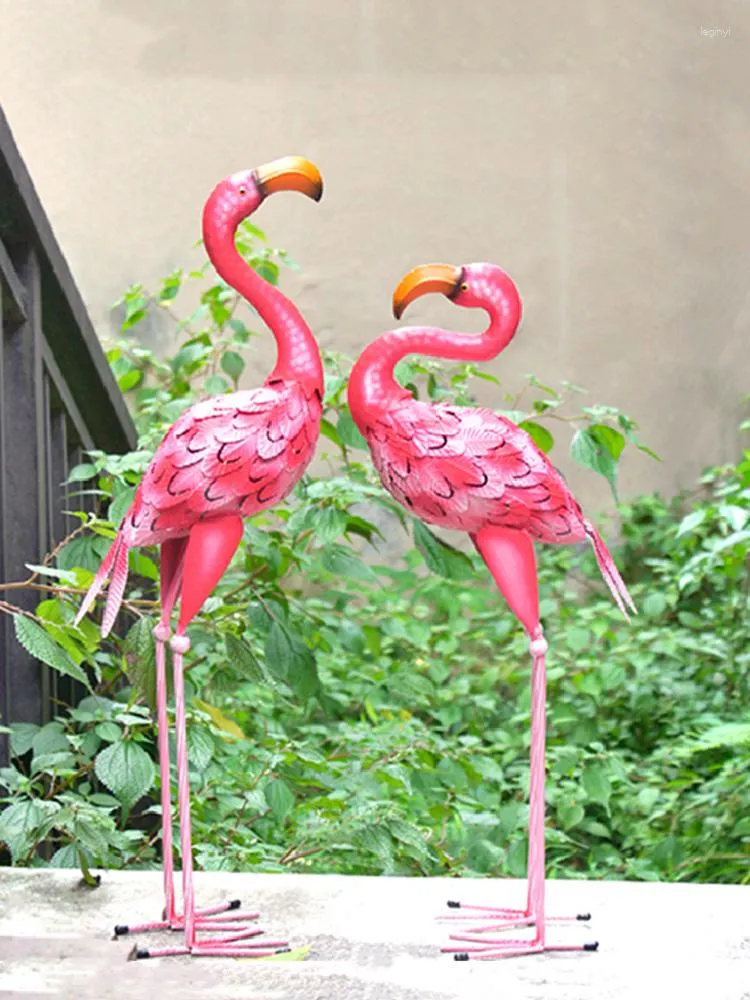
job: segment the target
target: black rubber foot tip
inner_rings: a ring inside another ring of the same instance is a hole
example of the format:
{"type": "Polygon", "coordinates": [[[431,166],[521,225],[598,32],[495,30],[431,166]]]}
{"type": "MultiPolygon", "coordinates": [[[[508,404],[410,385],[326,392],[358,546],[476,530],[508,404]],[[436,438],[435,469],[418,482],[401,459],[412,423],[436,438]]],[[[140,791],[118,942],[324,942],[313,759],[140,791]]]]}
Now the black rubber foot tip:
{"type": "Polygon", "coordinates": [[[587,912],[587,913],[578,914],[576,918],[578,921],[587,922],[591,921],[591,913],[587,912]]]}
{"type": "Polygon", "coordinates": [[[469,953],[457,953],[453,956],[455,961],[469,961],[469,953]]]}
{"type": "Polygon", "coordinates": [[[450,908],[459,908],[461,907],[461,903],[459,901],[453,900],[448,900],[446,905],[450,908]]]}
{"type": "Polygon", "coordinates": [[[136,947],[135,945],[128,956],[128,960],[132,961],[140,959],[145,959],[150,957],[150,953],[148,949],[136,947]]]}
{"type": "Polygon", "coordinates": [[[598,951],[599,943],[597,940],[596,942],[592,942],[584,944],[583,949],[585,951],[594,952],[598,951]]]}
{"type": "Polygon", "coordinates": [[[230,910],[235,910],[240,908],[241,904],[241,899],[234,899],[229,902],[227,909],[230,910]]]}
{"type": "Polygon", "coordinates": [[[129,934],[129,929],[128,925],[116,925],[114,928],[114,933],[115,937],[123,936],[129,934]]]}
{"type": "Polygon", "coordinates": [[[291,947],[286,946],[288,947],[283,947],[276,950],[276,954],[280,954],[289,953],[292,951],[291,947]]]}

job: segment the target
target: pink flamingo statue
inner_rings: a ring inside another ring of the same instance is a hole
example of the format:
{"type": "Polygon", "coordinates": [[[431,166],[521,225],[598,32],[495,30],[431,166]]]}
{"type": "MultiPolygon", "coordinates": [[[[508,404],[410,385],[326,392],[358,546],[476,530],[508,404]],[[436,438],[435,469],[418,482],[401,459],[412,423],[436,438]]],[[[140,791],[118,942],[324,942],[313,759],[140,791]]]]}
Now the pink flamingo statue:
{"type": "MultiPolygon", "coordinates": [[[[461,945],[442,948],[457,959],[510,957],[554,950],[596,950],[598,944],[556,945],[547,942],[547,924],[556,919],[545,916],[545,847],[544,820],[546,671],[545,658],[548,648],[539,619],[538,585],[533,540],[562,545],[591,540],[603,576],[623,614],[635,608],[606,546],[557,471],[527,433],[507,419],[486,409],[417,402],[393,377],[394,366],[409,353],[460,361],[489,361],[510,343],[521,318],[521,301],[512,279],[497,266],[480,262],[460,268],[444,264],[421,265],[407,274],[394,292],[393,309],[396,319],[415,298],[433,292],[444,294],[460,306],[485,309],[491,322],[480,336],[426,327],[407,327],[383,334],[365,349],[352,370],[347,391],[352,417],[367,441],[384,487],[404,508],[428,523],[468,533],[508,604],[529,636],[532,665],[531,752],[527,905],[524,910],[448,903],[449,907],[465,911],[446,919],[489,922],[450,936],[461,945]],[[509,939],[502,933],[518,927],[534,928],[532,939],[509,939]]],[[[590,920],[587,914],[562,920],[590,920]]]]}
{"type": "Polygon", "coordinates": [[[179,418],[164,437],[144,475],[131,506],[78,612],[76,623],[87,613],[111,572],[112,576],[101,626],[103,637],[111,630],[126,587],[129,548],[150,545],[161,545],[161,616],[155,630],[158,740],[160,763],[165,907],[162,922],[115,927],[115,935],[167,929],[184,931],[184,946],[154,950],[135,948],[131,954],[135,958],[185,954],[259,958],[285,949],[286,941],[250,942],[264,932],[257,927],[237,926],[237,921],[256,919],[259,913],[238,913],[238,899],[203,910],[195,910],[183,674],[183,658],[190,645],[186,629],[224,573],[242,539],[243,519],[275,504],[288,495],[312,459],[319,434],[323,391],[323,369],[317,343],[298,310],[280,291],[263,280],[240,256],[233,241],[236,229],[271,192],[296,190],[318,201],[322,195],[322,181],[316,166],[303,158],[287,157],[253,170],[236,173],[217,185],[203,208],[203,235],[207,253],[219,275],[254,307],[276,337],[277,363],[261,388],[219,396],[194,405],[179,418]],[[177,629],[172,639],[177,757],[178,804],[182,863],[183,914],[176,909],[173,864],[165,647],[170,638],[170,620],[179,596],[180,603],[177,629]],[[223,936],[198,939],[197,931],[225,932],[223,936]]]}

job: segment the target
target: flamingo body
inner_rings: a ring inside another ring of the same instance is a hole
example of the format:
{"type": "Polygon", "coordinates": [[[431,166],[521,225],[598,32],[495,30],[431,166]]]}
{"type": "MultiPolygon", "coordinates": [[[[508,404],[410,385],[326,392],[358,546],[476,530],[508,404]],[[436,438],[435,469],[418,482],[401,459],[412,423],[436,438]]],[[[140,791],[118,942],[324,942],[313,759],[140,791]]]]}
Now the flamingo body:
{"type": "Polygon", "coordinates": [[[123,522],[123,541],[127,546],[149,545],[186,535],[197,521],[233,514],[249,517],[287,497],[310,463],[318,439],[322,407],[318,391],[308,396],[301,385],[283,381],[257,389],[214,398],[191,408],[173,426],[158,449],[141,482],[132,505],[123,522]]]}
{"type": "Polygon", "coordinates": [[[397,501],[421,519],[438,526],[474,534],[489,524],[524,530],[538,541],[556,543],[581,542],[586,534],[581,510],[562,478],[526,432],[502,416],[484,408],[460,408],[442,404],[431,405],[412,400],[386,413],[365,429],[367,440],[383,485],[397,501]]]}

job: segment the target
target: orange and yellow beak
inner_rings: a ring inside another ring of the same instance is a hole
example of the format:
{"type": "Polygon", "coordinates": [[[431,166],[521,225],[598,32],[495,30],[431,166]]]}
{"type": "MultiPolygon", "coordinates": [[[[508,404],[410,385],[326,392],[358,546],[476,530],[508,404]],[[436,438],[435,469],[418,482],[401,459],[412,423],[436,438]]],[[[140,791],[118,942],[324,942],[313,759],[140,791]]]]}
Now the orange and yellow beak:
{"type": "Polygon", "coordinates": [[[400,319],[407,306],[416,299],[427,294],[439,293],[451,298],[455,296],[460,288],[463,274],[462,268],[447,264],[439,263],[416,266],[402,278],[393,295],[393,313],[396,319],[400,319]]]}
{"type": "Polygon", "coordinates": [[[297,191],[317,201],[321,199],[323,191],[323,182],[318,168],[308,160],[302,157],[288,156],[273,161],[258,168],[254,172],[255,180],[263,197],[279,191],[297,191]]]}

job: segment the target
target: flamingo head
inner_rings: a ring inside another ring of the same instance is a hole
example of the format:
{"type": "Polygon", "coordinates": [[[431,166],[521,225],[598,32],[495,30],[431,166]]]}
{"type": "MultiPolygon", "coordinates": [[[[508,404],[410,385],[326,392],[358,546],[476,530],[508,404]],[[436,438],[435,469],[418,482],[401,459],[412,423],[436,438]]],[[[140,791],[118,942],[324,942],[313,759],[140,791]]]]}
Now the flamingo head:
{"type": "Polygon", "coordinates": [[[430,293],[441,293],[460,306],[485,308],[500,295],[511,293],[516,300],[518,295],[514,284],[506,272],[496,265],[487,263],[476,263],[459,266],[442,263],[433,263],[415,267],[403,277],[393,294],[393,313],[396,319],[400,319],[408,305],[416,299],[430,293]]]}
{"type": "Polygon", "coordinates": [[[304,157],[289,156],[275,160],[255,169],[237,172],[219,183],[209,198],[204,211],[204,236],[208,228],[217,231],[235,230],[243,220],[253,213],[267,196],[278,191],[298,191],[318,202],[322,196],[323,184],[319,169],[304,157]]]}

